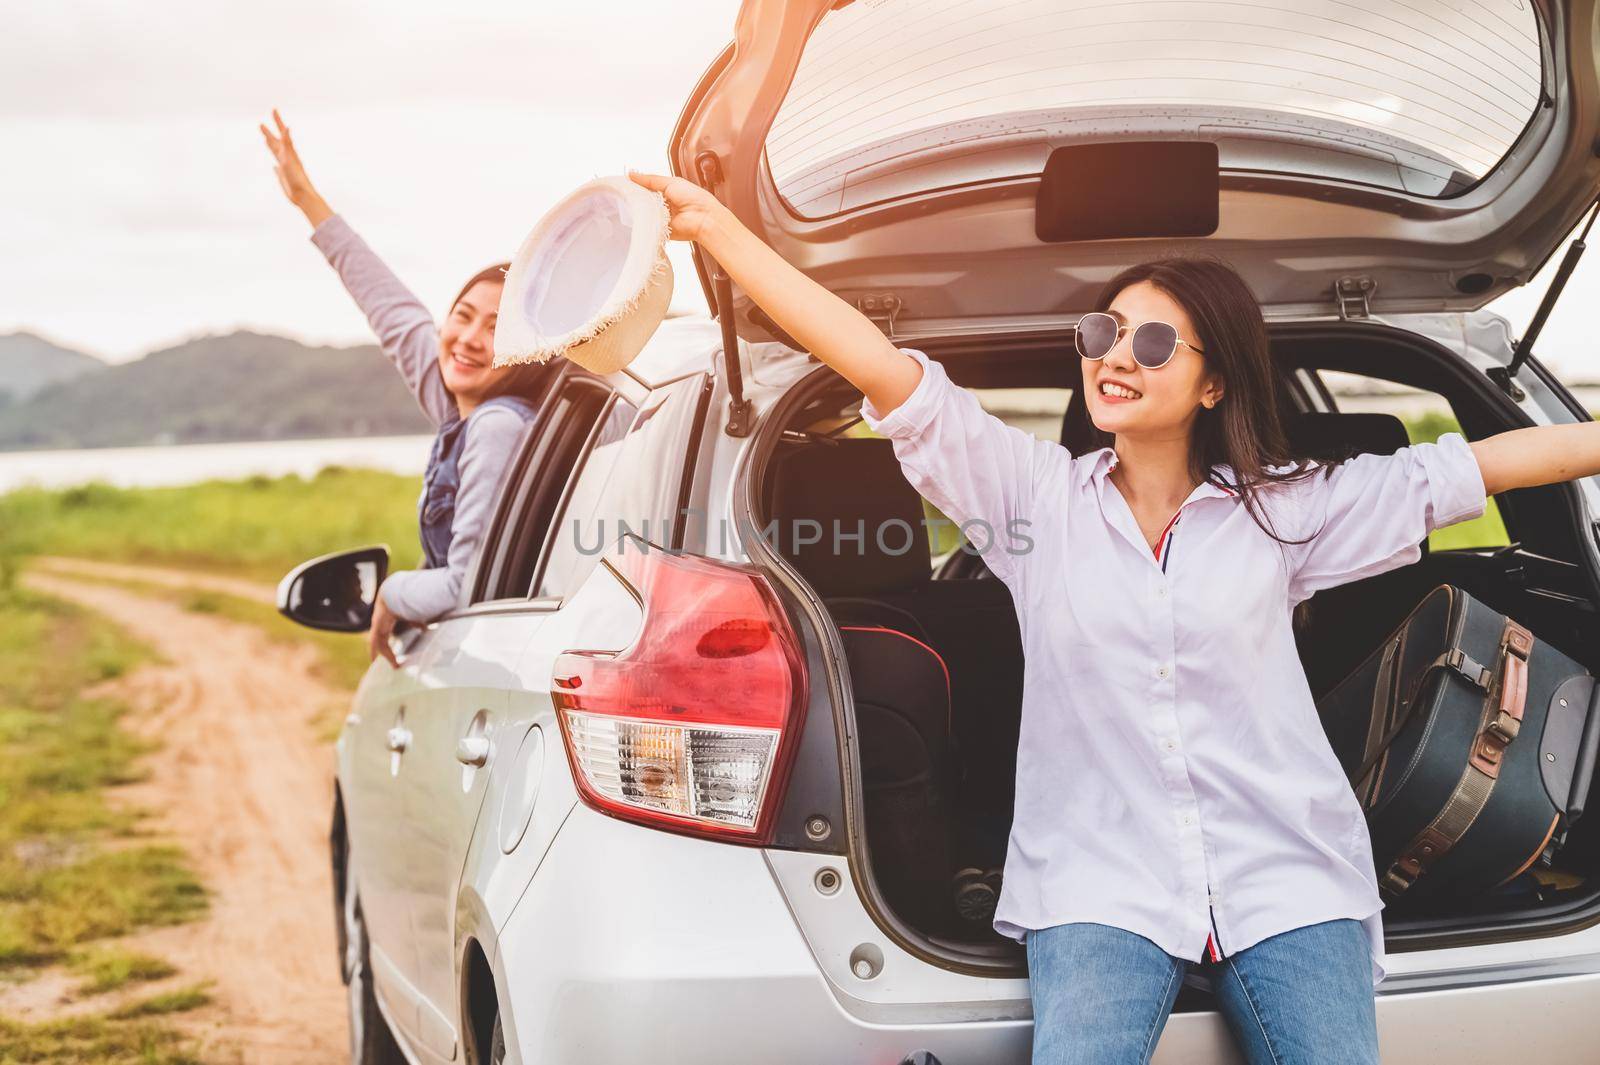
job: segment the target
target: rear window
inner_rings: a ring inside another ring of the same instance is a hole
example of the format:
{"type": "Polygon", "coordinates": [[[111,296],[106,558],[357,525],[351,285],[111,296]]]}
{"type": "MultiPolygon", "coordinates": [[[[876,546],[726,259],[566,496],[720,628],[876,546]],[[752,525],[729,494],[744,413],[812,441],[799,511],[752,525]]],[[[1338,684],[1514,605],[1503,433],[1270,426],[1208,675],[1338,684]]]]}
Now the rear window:
{"type": "Polygon", "coordinates": [[[993,4],[962,0],[857,0],[825,16],[808,42],[792,84],[768,135],[765,155],[778,190],[797,214],[816,218],[936,188],[1040,173],[1052,146],[1122,138],[1197,138],[1216,142],[1223,168],[1329,177],[1434,197],[1453,195],[1471,186],[1505,157],[1538,106],[1542,82],[1539,24],[1529,0],[1031,0],[993,4]]]}
{"type": "Polygon", "coordinates": [[[655,391],[637,413],[627,403],[614,407],[598,431],[594,445],[577,474],[562,514],[548,541],[546,562],[534,593],[535,597],[567,596],[577,589],[605,554],[621,554],[621,542],[626,535],[636,535],[655,547],[669,548],[676,524],[681,516],[678,511],[683,469],[693,432],[705,396],[706,376],[700,373],[655,391]]]}

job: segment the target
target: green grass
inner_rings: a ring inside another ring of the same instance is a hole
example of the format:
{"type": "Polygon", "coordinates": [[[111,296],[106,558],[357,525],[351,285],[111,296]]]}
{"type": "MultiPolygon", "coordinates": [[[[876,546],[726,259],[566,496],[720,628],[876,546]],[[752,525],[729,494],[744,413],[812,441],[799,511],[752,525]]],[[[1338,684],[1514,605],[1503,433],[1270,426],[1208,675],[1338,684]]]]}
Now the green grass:
{"type": "MultiPolygon", "coordinates": [[[[383,472],[333,467],[308,480],[296,476],[208,482],[177,488],[123,489],[97,484],[62,490],[24,489],[0,496],[0,590],[11,586],[23,555],[58,554],[98,560],[170,565],[272,582],[307,558],[371,543],[388,542],[392,551],[391,569],[412,568],[420,562],[415,509],[418,479],[383,472]]],[[[319,652],[320,678],[340,690],[353,691],[369,666],[364,640],[357,635],[322,632],[298,626],[263,604],[209,591],[182,591],[138,581],[128,583],[138,591],[181,603],[187,609],[256,625],[276,641],[314,645],[319,652]]]]}
{"type": "Polygon", "coordinates": [[[200,1061],[189,1052],[189,1040],[181,1032],[151,1020],[130,1021],[98,1016],[78,1017],[39,1024],[20,1024],[0,1017],[0,1064],[9,1065],[27,1063],[41,1065],[169,1065],[200,1065],[200,1061]]]}
{"type": "MultiPolygon", "coordinates": [[[[141,840],[138,815],[111,809],[103,789],[138,779],[133,760],[146,749],[118,726],[123,707],[88,690],[151,657],[149,651],[96,617],[72,605],[10,587],[0,587],[0,981],[27,980],[40,967],[61,963],[82,978],[79,994],[99,994],[173,973],[163,961],[99,943],[143,928],[187,921],[206,911],[206,895],[179,848],[141,840]]],[[[0,1017],[0,1063],[108,1063],[112,1065],[194,1065],[187,1037],[152,1018],[203,1004],[205,992],[192,989],[155,997],[111,1013],[27,1025],[0,1017]]]]}
{"type": "Polygon", "coordinates": [[[117,990],[131,984],[148,982],[163,979],[176,973],[175,967],[162,959],[147,955],[114,948],[101,948],[78,953],[69,959],[69,967],[84,980],[78,989],[80,994],[97,995],[117,990]]]}
{"type": "Polygon", "coordinates": [[[101,789],[138,778],[132,761],[144,748],[117,725],[123,709],[112,700],[84,695],[84,689],[118,675],[146,655],[146,651],[106,624],[69,605],[14,589],[0,594],[0,975],[64,960],[76,946],[144,927],[177,923],[204,912],[206,897],[178,848],[138,841],[136,816],[110,808],[101,789]]]}
{"type": "Polygon", "coordinates": [[[118,1009],[108,1015],[114,1019],[135,1019],[190,1011],[201,1007],[211,1002],[211,996],[203,987],[195,986],[160,994],[118,1009]]]}
{"type": "Polygon", "coordinates": [[[413,568],[420,557],[415,508],[419,479],[376,471],[329,468],[309,480],[296,476],[208,482],[184,487],[124,489],[96,483],[66,490],[22,489],[0,496],[0,555],[61,554],[101,560],[178,565],[274,581],[299,562],[322,554],[373,543],[388,543],[393,551],[392,569],[413,568]]]}
{"type": "Polygon", "coordinates": [[[0,882],[0,937],[0,972],[10,965],[39,965],[61,960],[72,946],[127,934],[143,927],[173,925],[201,916],[208,906],[205,893],[190,871],[179,847],[141,845],[99,851],[56,868],[22,869],[0,882]]]}

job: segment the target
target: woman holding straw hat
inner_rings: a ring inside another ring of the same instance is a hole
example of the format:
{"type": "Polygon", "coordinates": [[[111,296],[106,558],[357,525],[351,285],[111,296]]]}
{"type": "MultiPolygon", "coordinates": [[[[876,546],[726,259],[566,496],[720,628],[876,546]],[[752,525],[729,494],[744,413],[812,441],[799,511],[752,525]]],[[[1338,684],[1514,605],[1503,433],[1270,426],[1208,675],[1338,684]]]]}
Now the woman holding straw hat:
{"type": "Polygon", "coordinates": [[[444,322],[437,325],[427,307],[409,290],[315,189],[298,155],[289,129],[274,109],[273,129],[260,125],[282,191],[314,228],[310,239],[329,261],[370,324],[381,346],[437,430],[419,501],[419,521],[425,568],[392,573],[378,590],[368,637],[370,653],[398,664],[388,640],[398,620],[423,623],[455,607],[464,577],[487,526],[496,486],[533,414],[550,371],[543,362],[496,368],[493,364],[494,334],[506,263],[495,264],[471,276],[451,302],[444,322]]]}

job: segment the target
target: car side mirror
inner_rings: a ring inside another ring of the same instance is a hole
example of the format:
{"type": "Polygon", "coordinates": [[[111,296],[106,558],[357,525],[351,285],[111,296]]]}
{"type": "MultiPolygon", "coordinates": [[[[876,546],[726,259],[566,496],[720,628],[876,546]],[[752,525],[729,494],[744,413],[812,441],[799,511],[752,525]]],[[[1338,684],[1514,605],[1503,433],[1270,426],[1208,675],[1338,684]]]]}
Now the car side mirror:
{"type": "Polygon", "coordinates": [[[373,608],[378,591],[387,573],[390,555],[386,545],[377,545],[323,556],[301,564],[283,578],[277,589],[277,607],[283,615],[309,628],[341,632],[364,632],[370,628],[373,608]]]}

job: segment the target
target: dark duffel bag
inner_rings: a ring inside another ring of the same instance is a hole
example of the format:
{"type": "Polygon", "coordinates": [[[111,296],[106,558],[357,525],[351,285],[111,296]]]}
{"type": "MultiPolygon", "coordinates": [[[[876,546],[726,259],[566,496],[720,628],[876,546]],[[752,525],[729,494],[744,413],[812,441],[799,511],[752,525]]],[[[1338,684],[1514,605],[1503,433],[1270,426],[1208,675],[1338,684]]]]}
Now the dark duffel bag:
{"type": "Polygon", "coordinates": [[[1546,866],[1583,810],[1600,743],[1599,688],[1583,666],[1456,587],[1445,585],[1432,590],[1377,651],[1317,704],[1323,727],[1366,813],[1381,892],[1387,899],[1475,895],[1495,889],[1541,860],[1546,866]]]}

